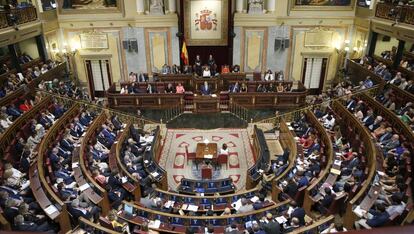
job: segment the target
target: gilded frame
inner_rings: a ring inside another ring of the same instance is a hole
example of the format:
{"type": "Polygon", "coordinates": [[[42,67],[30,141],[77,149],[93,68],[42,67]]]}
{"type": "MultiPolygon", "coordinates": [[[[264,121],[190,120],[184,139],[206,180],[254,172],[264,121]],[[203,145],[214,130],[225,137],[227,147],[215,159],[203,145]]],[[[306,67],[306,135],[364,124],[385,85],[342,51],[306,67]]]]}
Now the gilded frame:
{"type": "Polygon", "coordinates": [[[351,1],[350,5],[346,6],[322,6],[324,5],[319,6],[315,5],[297,5],[295,4],[296,0],[290,0],[289,3],[290,7],[290,11],[352,11],[355,7],[355,0],[351,0],[351,1]]]}
{"type": "Polygon", "coordinates": [[[187,46],[227,46],[228,44],[228,0],[221,0],[221,17],[222,21],[221,34],[221,39],[192,39],[190,34],[191,28],[190,26],[191,22],[191,1],[203,1],[201,0],[184,0],[184,33],[187,46]]]}
{"type": "Polygon", "coordinates": [[[98,14],[117,13],[123,13],[124,3],[124,1],[122,0],[117,0],[117,4],[116,8],[100,9],[64,9],[62,8],[64,0],[57,0],[58,4],[57,10],[60,15],[82,14],[98,14]]]}

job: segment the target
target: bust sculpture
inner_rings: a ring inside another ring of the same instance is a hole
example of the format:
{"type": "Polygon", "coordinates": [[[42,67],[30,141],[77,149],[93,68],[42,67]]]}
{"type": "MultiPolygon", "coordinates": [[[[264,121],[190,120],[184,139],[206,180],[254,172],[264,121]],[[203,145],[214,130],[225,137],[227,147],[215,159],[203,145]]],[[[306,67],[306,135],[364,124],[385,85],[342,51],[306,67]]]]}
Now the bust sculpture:
{"type": "Polygon", "coordinates": [[[263,0],[249,0],[248,3],[248,13],[251,14],[262,14],[263,12],[263,0]]]}
{"type": "Polygon", "coordinates": [[[164,6],[163,1],[164,0],[151,0],[150,3],[150,14],[154,14],[163,15],[164,13],[163,4],[164,6]]]}

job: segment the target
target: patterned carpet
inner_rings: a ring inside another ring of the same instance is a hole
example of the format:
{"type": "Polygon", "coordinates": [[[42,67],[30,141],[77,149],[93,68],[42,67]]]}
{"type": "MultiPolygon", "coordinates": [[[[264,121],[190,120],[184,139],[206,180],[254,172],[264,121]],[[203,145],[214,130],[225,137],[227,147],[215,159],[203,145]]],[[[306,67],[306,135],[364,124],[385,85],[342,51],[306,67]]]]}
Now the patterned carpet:
{"type": "Polygon", "coordinates": [[[197,179],[201,179],[201,171],[197,169],[191,160],[187,162],[185,155],[185,146],[188,146],[189,152],[195,152],[197,143],[202,143],[206,139],[213,143],[217,143],[219,151],[223,143],[226,143],[229,149],[228,168],[224,164],[221,169],[213,170],[213,179],[232,178],[238,190],[244,189],[245,185],[247,169],[254,164],[254,158],[250,141],[247,130],[243,129],[226,129],[204,130],[172,129],[168,129],[165,140],[159,163],[161,167],[165,168],[168,172],[168,182],[170,189],[175,190],[179,182],[182,178],[197,179]]]}

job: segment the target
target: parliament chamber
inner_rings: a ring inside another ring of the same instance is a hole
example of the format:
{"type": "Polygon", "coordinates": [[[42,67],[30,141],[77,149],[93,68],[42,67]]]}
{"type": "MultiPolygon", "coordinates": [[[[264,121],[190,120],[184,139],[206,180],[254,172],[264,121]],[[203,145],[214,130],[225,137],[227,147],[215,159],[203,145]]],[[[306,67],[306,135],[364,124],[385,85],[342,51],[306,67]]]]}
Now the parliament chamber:
{"type": "Polygon", "coordinates": [[[410,0],[337,0],[50,0],[0,0],[0,233],[83,233],[100,234],[132,233],[278,234],[285,233],[414,233],[413,189],[414,113],[414,2],[410,0]]]}

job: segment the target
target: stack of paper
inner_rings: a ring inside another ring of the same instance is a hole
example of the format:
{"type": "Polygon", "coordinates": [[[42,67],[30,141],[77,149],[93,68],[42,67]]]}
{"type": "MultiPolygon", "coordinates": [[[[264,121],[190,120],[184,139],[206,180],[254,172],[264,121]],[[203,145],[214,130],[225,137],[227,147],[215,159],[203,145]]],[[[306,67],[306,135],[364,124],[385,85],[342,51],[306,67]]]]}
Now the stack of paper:
{"type": "Polygon", "coordinates": [[[275,218],[278,223],[281,224],[282,224],[288,221],[284,216],[280,216],[275,218]]]}
{"type": "Polygon", "coordinates": [[[195,212],[197,212],[198,208],[198,206],[194,205],[190,205],[192,204],[188,205],[187,210],[195,212]]]}
{"type": "Polygon", "coordinates": [[[150,221],[150,224],[149,222],[148,227],[158,229],[160,227],[161,223],[161,221],[159,220],[153,220],[155,221],[150,221]]]}
{"type": "Polygon", "coordinates": [[[49,215],[53,214],[53,213],[58,211],[56,207],[53,205],[51,205],[47,207],[44,211],[49,215]]]}
{"type": "Polygon", "coordinates": [[[240,207],[242,206],[241,199],[237,200],[236,202],[232,203],[232,205],[236,211],[239,210],[240,207]]]}
{"type": "Polygon", "coordinates": [[[212,159],[213,157],[213,155],[211,154],[208,154],[204,155],[204,158],[208,159],[212,159]]]}
{"type": "Polygon", "coordinates": [[[79,187],[79,190],[82,192],[90,187],[91,186],[87,183],[83,184],[83,185],[79,187]]]}
{"type": "Polygon", "coordinates": [[[341,171],[333,168],[331,168],[330,172],[334,174],[339,175],[341,174],[341,171]]]}
{"type": "Polygon", "coordinates": [[[259,200],[259,197],[255,196],[250,199],[253,203],[254,203],[259,200]]]}
{"type": "Polygon", "coordinates": [[[79,166],[79,162],[74,162],[76,163],[72,163],[72,168],[77,168],[79,166]]]}
{"type": "Polygon", "coordinates": [[[362,208],[358,205],[353,211],[358,217],[363,217],[363,216],[366,212],[365,210],[361,209],[362,208]]]}

